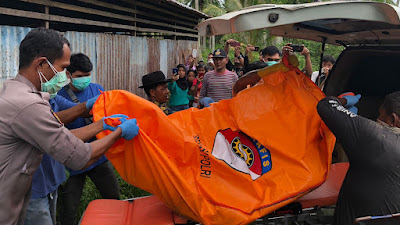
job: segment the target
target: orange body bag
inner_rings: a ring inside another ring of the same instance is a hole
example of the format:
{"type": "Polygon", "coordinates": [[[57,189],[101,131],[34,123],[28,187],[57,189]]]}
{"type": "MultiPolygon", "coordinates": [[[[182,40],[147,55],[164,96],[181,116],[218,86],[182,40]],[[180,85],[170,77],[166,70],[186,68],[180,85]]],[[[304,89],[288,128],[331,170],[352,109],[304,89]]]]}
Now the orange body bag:
{"type": "MultiPolygon", "coordinates": [[[[277,71],[263,78],[257,86],[241,91],[235,98],[221,101],[201,110],[193,108],[166,116],[155,104],[128,92],[119,90],[104,92],[99,98],[94,106],[94,121],[115,114],[124,114],[137,120],[140,128],[139,135],[129,141],[121,139],[105,154],[124,180],[157,196],[172,210],[186,217],[204,224],[247,224],[295,200],[323,183],[327,176],[335,141],[335,137],[324,124],[317,113],[316,104],[325,96],[312,81],[303,74],[298,75],[292,69],[287,72],[277,71]]],[[[106,136],[109,130],[98,134],[98,139],[106,136]]]]}

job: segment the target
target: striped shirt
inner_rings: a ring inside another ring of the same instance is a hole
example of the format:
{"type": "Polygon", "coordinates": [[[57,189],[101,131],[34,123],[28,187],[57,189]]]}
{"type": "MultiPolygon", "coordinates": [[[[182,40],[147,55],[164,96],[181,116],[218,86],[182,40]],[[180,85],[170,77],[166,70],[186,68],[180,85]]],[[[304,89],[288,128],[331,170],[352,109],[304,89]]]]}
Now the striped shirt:
{"type": "Polygon", "coordinates": [[[215,102],[217,102],[223,99],[228,99],[232,98],[232,88],[234,84],[238,79],[237,73],[227,70],[227,68],[223,74],[217,74],[215,70],[210,72],[206,73],[202,82],[202,87],[200,93],[200,99],[205,98],[203,97],[208,97],[212,98],[215,102]]]}

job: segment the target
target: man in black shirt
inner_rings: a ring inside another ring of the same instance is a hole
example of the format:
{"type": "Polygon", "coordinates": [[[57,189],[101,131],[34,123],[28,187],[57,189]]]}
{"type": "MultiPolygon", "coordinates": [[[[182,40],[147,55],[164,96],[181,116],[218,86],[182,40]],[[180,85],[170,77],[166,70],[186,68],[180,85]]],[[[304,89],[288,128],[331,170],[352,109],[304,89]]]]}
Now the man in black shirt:
{"type": "Polygon", "coordinates": [[[385,97],[385,99],[380,109],[380,115],[377,122],[356,115],[345,108],[353,106],[359,100],[354,96],[348,96],[344,98],[339,98],[329,97],[325,98],[318,103],[317,109],[320,116],[342,145],[349,159],[350,166],[340,191],[335,212],[335,225],[351,225],[357,217],[368,216],[377,216],[397,213],[400,212],[400,96],[400,90],[385,97]]]}

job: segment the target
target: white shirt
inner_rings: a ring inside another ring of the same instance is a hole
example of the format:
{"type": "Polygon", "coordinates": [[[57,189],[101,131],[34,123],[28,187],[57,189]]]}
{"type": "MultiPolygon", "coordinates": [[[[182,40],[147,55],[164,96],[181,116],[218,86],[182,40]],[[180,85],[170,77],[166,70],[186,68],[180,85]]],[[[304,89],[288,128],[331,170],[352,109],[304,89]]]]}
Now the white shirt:
{"type": "Polygon", "coordinates": [[[315,83],[316,83],[317,78],[319,74],[319,71],[314,71],[311,76],[311,80],[315,83]]]}

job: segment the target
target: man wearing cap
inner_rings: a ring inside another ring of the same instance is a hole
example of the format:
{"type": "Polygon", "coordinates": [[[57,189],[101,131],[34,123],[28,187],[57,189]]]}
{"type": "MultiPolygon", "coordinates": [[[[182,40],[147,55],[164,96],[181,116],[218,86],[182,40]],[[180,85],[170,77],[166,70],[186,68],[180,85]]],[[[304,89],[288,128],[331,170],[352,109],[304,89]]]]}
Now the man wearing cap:
{"type": "Polygon", "coordinates": [[[144,88],[144,90],[148,97],[150,101],[159,106],[162,111],[167,115],[171,114],[169,107],[167,107],[166,103],[168,100],[168,96],[169,92],[167,84],[168,83],[172,81],[171,79],[166,79],[166,78],[162,71],[156,71],[142,77],[142,81],[143,85],[138,88],[144,88]]]}
{"type": "Polygon", "coordinates": [[[215,67],[215,70],[209,72],[205,74],[200,94],[200,99],[205,98],[203,97],[208,97],[212,98],[216,102],[217,102],[223,99],[228,99],[232,98],[232,88],[234,84],[238,79],[238,77],[236,73],[226,69],[226,65],[228,62],[227,54],[225,50],[221,49],[216,49],[213,54],[213,59],[215,67]]]}

